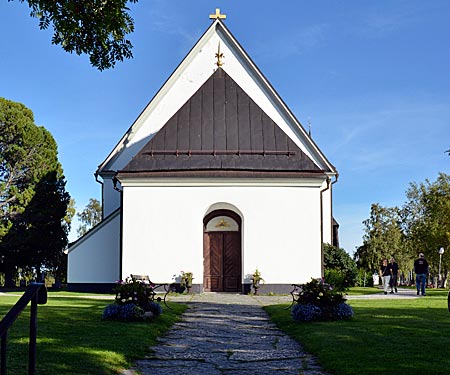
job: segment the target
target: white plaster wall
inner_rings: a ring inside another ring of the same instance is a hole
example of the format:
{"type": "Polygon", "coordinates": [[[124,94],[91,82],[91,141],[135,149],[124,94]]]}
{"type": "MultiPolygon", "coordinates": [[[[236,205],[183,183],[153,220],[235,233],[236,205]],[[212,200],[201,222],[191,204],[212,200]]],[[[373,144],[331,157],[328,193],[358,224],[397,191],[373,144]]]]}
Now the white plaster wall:
{"type": "Polygon", "coordinates": [[[70,247],[68,257],[68,283],[113,283],[120,278],[120,212],[101,224],[80,240],[70,247]]]}
{"type": "Polygon", "coordinates": [[[120,193],[115,189],[112,181],[112,177],[104,177],[103,180],[102,192],[103,196],[103,215],[105,218],[120,207],[120,193]]]}
{"type": "Polygon", "coordinates": [[[320,213],[320,187],[265,186],[261,187],[249,186],[242,187],[169,186],[136,187],[124,186],[123,191],[123,278],[132,273],[149,275],[154,282],[170,282],[173,275],[182,271],[193,271],[195,279],[194,283],[203,283],[203,218],[209,207],[219,202],[224,202],[234,205],[242,212],[243,218],[242,232],[243,276],[252,273],[258,267],[267,283],[288,283],[309,281],[311,277],[321,277],[320,213]]]}
{"type": "MultiPolygon", "coordinates": [[[[330,183],[330,188],[324,191],[322,195],[323,203],[323,242],[326,243],[332,244],[332,198],[331,200],[332,194],[332,186],[330,183]]],[[[326,187],[326,181],[322,188],[322,189],[326,187]]]]}

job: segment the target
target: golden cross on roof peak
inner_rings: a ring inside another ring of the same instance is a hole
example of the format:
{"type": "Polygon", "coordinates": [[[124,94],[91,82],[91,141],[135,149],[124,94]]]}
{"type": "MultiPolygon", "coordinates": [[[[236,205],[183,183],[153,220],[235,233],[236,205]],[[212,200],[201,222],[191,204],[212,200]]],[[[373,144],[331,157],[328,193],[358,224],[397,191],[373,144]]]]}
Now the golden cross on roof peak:
{"type": "Polygon", "coordinates": [[[211,19],[226,19],[226,15],[220,13],[220,9],[216,7],[215,14],[210,14],[209,17],[211,19]]]}

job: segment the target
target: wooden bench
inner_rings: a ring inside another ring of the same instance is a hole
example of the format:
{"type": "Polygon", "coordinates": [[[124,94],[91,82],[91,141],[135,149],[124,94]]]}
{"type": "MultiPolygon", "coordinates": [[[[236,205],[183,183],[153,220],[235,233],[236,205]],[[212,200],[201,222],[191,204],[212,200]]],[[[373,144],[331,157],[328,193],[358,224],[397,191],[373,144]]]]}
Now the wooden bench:
{"type": "MultiPolygon", "coordinates": [[[[296,284],[291,284],[293,288],[290,293],[292,297],[292,301],[291,305],[286,308],[287,309],[291,308],[294,304],[294,303],[298,302],[304,285],[296,284]]],[[[330,285],[326,283],[323,283],[324,286],[326,286],[330,287],[330,285]]]]}
{"type": "Polygon", "coordinates": [[[139,281],[145,285],[148,289],[150,293],[150,298],[149,298],[151,302],[159,302],[163,301],[167,308],[171,309],[166,302],[167,296],[171,290],[171,284],[165,283],[156,284],[151,281],[148,275],[143,275],[131,274],[132,281],[139,281]],[[158,291],[161,287],[165,291],[160,290],[158,291]],[[161,298],[162,293],[165,295],[161,298]]]}

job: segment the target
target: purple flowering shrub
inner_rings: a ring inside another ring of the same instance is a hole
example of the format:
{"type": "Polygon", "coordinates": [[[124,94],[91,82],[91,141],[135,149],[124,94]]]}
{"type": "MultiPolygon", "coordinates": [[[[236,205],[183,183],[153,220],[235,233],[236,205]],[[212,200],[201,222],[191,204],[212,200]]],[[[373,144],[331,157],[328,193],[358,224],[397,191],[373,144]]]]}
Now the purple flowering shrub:
{"type": "Polygon", "coordinates": [[[291,310],[291,314],[294,320],[301,321],[335,320],[350,319],[353,315],[353,311],[351,307],[345,303],[345,297],[343,292],[335,289],[330,285],[323,282],[322,280],[313,279],[309,282],[301,285],[296,291],[297,297],[296,303],[291,310]]]}
{"type": "Polygon", "coordinates": [[[347,304],[344,302],[338,304],[325,309],[324,314],[331,320],[343,320],[351,318],[354,315],[352,307],[347,304]]]}
{"type": "Polygon", "coordinates": [[[147,306],[146,307],[145,311],[149,311],[152,312],[154,317],[155,317],[159,316],[162,312],[162,308],[160,304],[155,302],[149,302],[147,306]]]}
{"type": "Polygon", "coordinates": [[[132,303],[128,304],[120,305],[115,303],[107,306],[106,307],[103,312],[103,320],[114,320],[129,321],[144,320],[144,310],[138,306],[132,303]]]}
{"type": "Polygon", "coordinates": [[[319,319],[322,313],[322,312],[321,308],[315,305],[310,303],[304,304],[298,304],[298,303],[293,306],[291,310],[291,314],[294,320],[301,321],[305,321],[305,322],[317,320],[319,319]]]}

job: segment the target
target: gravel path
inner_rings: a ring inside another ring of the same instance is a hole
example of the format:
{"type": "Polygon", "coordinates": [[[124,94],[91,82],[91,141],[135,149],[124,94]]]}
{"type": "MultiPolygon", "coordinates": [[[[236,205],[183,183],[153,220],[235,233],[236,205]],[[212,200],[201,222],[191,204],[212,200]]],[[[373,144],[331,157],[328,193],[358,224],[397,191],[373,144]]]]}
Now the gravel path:
{"type": "Polygon", "coordinates": [[[159,344],[151,348],[152,354],[137,362],[133,368],[125,371],[122,375],[140,374],[145,375],[155,374],[164,375],[190,374],[225,375],[260,375],[282,374],[325,375],[312,355],[305,353],[299,344],[275,327],[269,320],[262,306],[273,303],[289,302],[289,297],[255,297],[243,295],[223,294],[201,294],[181,297],[174,300],[186,302],[191,307],[183,315],[182,321],[175,324],[168,334],[159,340],[159,344]]]}

